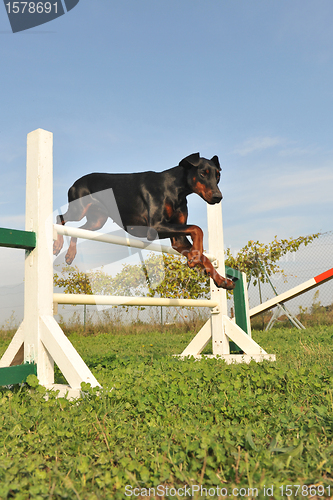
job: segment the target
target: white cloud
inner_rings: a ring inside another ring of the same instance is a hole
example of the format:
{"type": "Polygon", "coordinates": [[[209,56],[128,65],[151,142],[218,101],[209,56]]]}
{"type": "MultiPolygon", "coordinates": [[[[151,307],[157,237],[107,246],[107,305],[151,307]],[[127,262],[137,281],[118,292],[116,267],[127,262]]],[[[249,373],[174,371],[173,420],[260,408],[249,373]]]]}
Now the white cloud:
{"type": "Polygon", "coordinates": [[[279,152],[279,155],[283,157],[293,156],[310,155],[320,152],[320,148],[315,146],[311,146],[307,147],[303,147],[305,148],[300,147],[288,148],[284,149],[279,152]]]}
{"type": "Polygon", "coordinates": [[[232,253],[236,253],[250,240],[258,241],[266,243],[271,242],[277,234],[278,239],[293,237],[295,238],[301,235],[305,235],[308,231],[305,229],[307,222],[307,217],[300,215],[283,215],[275,214],[266,219],[260,219],[256,216],[247,218],[246,227],[244,227],[244,222],[235,223],[225,228],[225,247],[231,247],[232,253]]]}
{"type": "Polygon", "coordinates": [[[271,137],[267,136],[265,137],[257,137],[251,138],[247,140],[238,148],[234,152],[242,156],[245,156],[249,154],[254,152],[258,152],[263,150],[281,145],[286,143],[285,139],[278,137],[271,137]]]}
{"type": "Polygon", "coordinates": [[[332,202],[333,171],[331,167],[322,167],[322,168],[299,171],[290,173],[274,170],[274,174],[258,177],[256,180],[256,186],[250,185],[246,190],[248,194],[244,196],[249,198],[247,213],[264,213],[268,211],[300,206],[314,206],[332,202]],[[260,194],[260,196],[253,196],[254,190],[256,194],[260,194]]]}

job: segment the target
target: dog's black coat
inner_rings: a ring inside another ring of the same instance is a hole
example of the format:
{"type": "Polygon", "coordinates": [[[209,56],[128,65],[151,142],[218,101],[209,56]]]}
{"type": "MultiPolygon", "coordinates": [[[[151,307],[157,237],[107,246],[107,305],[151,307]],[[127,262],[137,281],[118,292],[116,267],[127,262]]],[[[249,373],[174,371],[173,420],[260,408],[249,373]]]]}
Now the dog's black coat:
{"type": "MultiPolygon", "coordinates": [[[[188,210],[186,196],[195,192],[210,204],[219,203],[223,198],[218,186],[221,169],[217,155],[210,159],[201,158],[198,152],[183,159],[178,166],[159,173],[150,171],[141,173],[121,174],[95,173],[89,174],[77,180],[69,190],[68,195],[69,206],[66,214],[57,216],[57,223],[64,224],[68,221],[80,221],[85,215],[86,221],[82,229],[99,230],[110,217],[130,234],[152,240],[156,238],[170,238],[172,247],[187,257],[189,267],[199,265],[211,276],[218,287],[233,289],[235,283],[220,276],[209,261],[203,254],[203,234],[201,229],[194,225],[187,225],[188,210]],[[192,244],[188,241],[187,236],[191,236],[192,244]]],[[[72,238],[65,260],[70,265],[76,254],[76,239],[72,238]]],[[[59,235],[54,245],[54,254],[59,254],[63,244],[63,237],[59,235]]]]}

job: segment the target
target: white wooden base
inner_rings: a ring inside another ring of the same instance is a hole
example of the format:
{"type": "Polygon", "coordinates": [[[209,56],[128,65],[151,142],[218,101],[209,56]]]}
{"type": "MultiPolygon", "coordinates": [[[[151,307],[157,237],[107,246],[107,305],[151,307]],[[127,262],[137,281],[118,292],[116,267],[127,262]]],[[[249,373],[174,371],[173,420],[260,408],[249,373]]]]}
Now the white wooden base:
{"type": "Polygon", "coordinates": [[[24,319],[5,353],[0,361],[0,367],[7,367],[20,364],[25,362],[37,364],[37,376],[40,384],[50,389],[60,390],[60,395],[71,398],[80,396],[80,386],[82,382],[88,383],[93,387],[100,386],[98,382],[65,335],[53,317],[53,260],[52,251],[53,229],[52,221],[53,213],[53,178],[52,174],[53,164],[53,135],[49,132],[39,129],[28,134],[27,144],[26,215],[25,230],[36,233],[37,245],[33,250],[26,251],[25,258],[25,283],[24,306],[24,319]],[[69,385],[63,385],[54,384],[54,362],[58,366],[69,385]]]}
{"type": "Polygon", "coordinates": [[[66,397],[70,399],[79,397],[81,392],[80,387],[82,382],[89,383],[92,387],[101,386],[63,332],[56,321],[52,316],[41,316],[39,323],[39,338],[40,345],[36,346],[25,343],[25,325],[23,321],[13,338],[6,351],[0,361],[0,367],[14,366],[23,363],[24,359],[24,350],[28,353],[29,362],[37,362],[37,376],[41,385],[49,389],[60,390],[59,397],[66,397]],[[56,363],[69,385],[54,384],[53,365],[54,361],[56,363]],[[35,358],[36,352],[41,356],[47,358],[48,362],[46,363],[39,359],[39,361],[35,358]],[[47,367],[51,366],[51,370],[45,370],[45,366],[47,367]],[[49,353],[53,353],[51,357],[49,353]]]}
{"type": "Polygon", "coordinates": [[[44,387],[48,390],[59,391],[57,397],[62,397],[70,400],[79,398],[81,395],[81,393],[80,389],[72,389],[70,386],[61,384],[53,384],[51,385],[47,385],[44,387]]]}
{"type": "Polygon", "coordinates": [[[72,389],[79,389],[82,382],[88,383],[93,387],[100,386],[100,385],[71,343],[65,335],[56,321],[52,316],[43,316],[42,318],[41,341],[48,352],[52,352],[52,357],[72,389]]]}
{"type": "MultiPolygon", "coordinates": [[[[243,352],[243,354],[230,354],[231,351],[222,353],[216,352],[214,354],[214,344],[213,347],[213,355],[201,355],[202,352],[212,338],[212,329],[211,325],[212,319],[208,320],[190,343],[179,356],[182,358],[192,356],[197,359],[208,357],[209,358],[218,358],[225,359],[227,363],[240,362],[244,362],[249,363],[252,359],[256,361],[262,361],[265,359],[272,361],[276,360],[275,355],[269,354],[262,348],[231,319],[225,315],[221,315],[220,319],[222,324],[223,335],[226,337],[226,340],[229,345],[229,340],[233,341],[243,352]]],[[[229,350],[229,346],[224,346],[224,351],[229,350]]]]}
{"type": "Polygon", "coordinates": [[[184,359],[186,357],[193,357],[198,360],[203,359],[211,358],[218,359],[223,359],[227,364],[240,363],[250,363],[251,361],[260,362],[265,360],[272,361],[276,361],[276,356],[272,354],[260,354],[254,355],[256,354],[248,355],[243,354],[221,355],[189,355],[185,356],[181,354],[182,355],[177,355],[180,359],[184,359]]]}
{"type": "Polygon", "coordinates": [[[24,343],[24,331],[23,322],[22,322],[11,341],[5,352],[0,360],[0,368],[4,367],[8,367],[21,364],[23,363],[24,355],[24,349],[23,351],[24,343]]]}
{"type": "Polygon", "coordinates": [[[183,351],[180,356],[192,356],[199,355],[206,346],[207,346],[211,339],[211,319],[209,319],[199,331],[187,347],[183,351]]]}

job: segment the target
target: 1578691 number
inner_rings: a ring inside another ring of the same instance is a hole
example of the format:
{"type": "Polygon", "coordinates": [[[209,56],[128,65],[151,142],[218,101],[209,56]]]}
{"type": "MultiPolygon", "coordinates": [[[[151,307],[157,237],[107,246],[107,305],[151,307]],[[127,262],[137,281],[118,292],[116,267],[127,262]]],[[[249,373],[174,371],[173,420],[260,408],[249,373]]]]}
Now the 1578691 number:
{"type": "Polygon", "coordinates": [[[293,497],[294,496],[301,497],[301,496],[309,498],[316,496],[322,497],[327,495],[330,496],[331,491],[329,486],[325,487],[322,485],[297,485],[287,485],[279,487],[281,496],[293,497]]]}
{"type": "Polygon", "coordinates": [[[6,5],[8,14],[27,13],[33,14],[36,13],[44,13],[48,14],[52,12],[57,13],[58,7],[58,2],[53,3],[49,2],[40,2],[34,3],[36,2],[16,1],[6,3],[6,5]]]}

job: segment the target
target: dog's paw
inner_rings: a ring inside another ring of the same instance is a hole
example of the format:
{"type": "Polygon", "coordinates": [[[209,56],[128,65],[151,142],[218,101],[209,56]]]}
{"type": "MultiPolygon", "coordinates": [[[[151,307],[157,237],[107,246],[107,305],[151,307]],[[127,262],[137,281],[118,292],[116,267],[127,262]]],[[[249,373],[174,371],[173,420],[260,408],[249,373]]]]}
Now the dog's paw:
{"type": "Polygon", "coordinates": [[[60,246],[56,240],[53,245],[53,255],[57,256],[60,252],[62,247],[62,245],[60,246]]]}
{"type": "Polygon", "coordinates": [[[232,290],[236,287],[236,283],[229,279],[226,279],[226,289],[228,290],[232,290]]]}
{"type": "Polygon", "coordinates": [[[57,256],[60,252],[63,246],[64,241],[63,236],[58,234],[56,239],[53,244],[53,255],[55,255],[57,256]]]}
{"type": "Polygon", "coordinates": [[[192,250],[188,253],[187,258],[187,262],[189,267],[192,268],[199,264],[201,261],[201,256],[202,254],[197,250],[192,250]]]}
{"type": "Polygon", "coordinates": [[[65,257],[65,261],[67,265],[70,265],[73,261],[76,255],[76,251],[74,254],[74,252],[70,252],[68,251],[65,257]]]}
{"type": "Polygon", "coordinates": [[[225,289],[228,290],[233,290],[237,284],[232,281],[232,280],[225,278],[221,277],[222,281],[217,282],[214,280],[215,285],[219,288],[225,289]]]}

